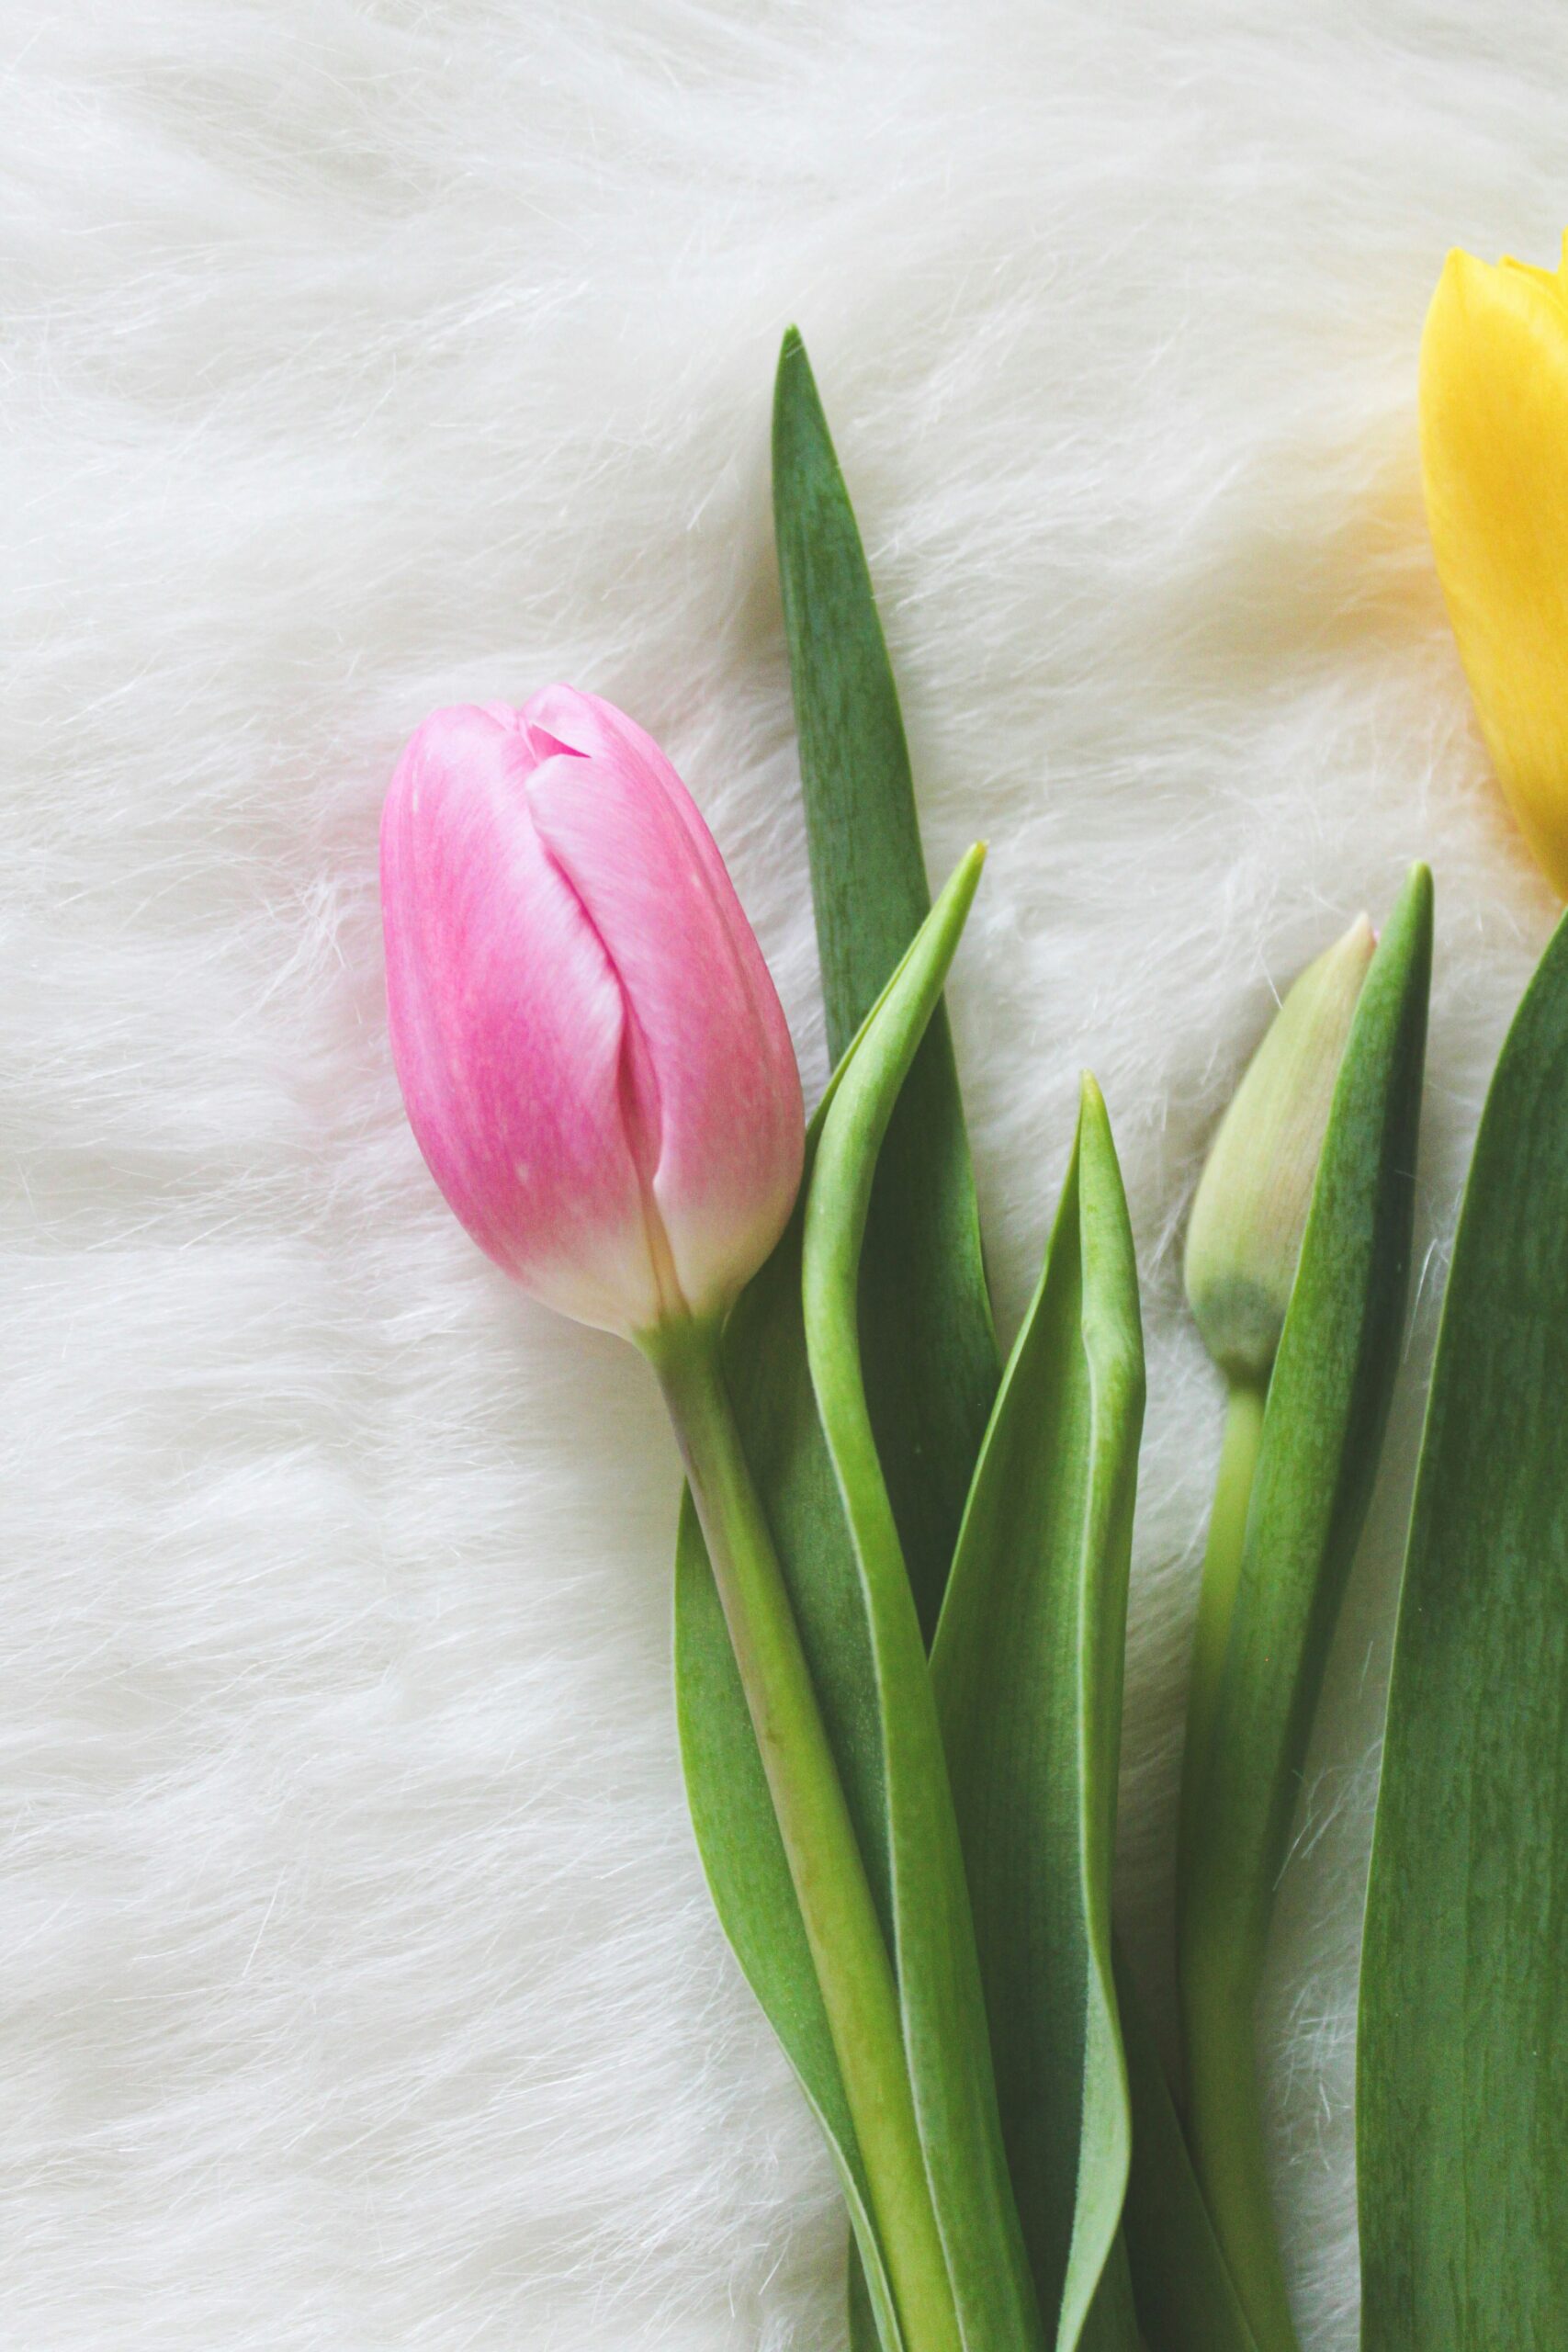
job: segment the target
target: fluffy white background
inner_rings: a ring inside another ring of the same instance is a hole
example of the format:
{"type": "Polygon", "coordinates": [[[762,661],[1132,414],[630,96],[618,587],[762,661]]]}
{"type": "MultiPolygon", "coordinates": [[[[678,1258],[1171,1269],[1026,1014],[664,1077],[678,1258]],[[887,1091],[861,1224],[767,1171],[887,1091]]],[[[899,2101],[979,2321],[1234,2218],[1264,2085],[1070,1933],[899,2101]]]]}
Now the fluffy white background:
{"type": "Polygon", "coordinates": [[[1493,797],[1442,619],[1421,523],[1412,398],[1422,309],[1449,243],[1551,260],[1568,201],[1568,29],[1552,6],[1450,6],[1034,0],[12,0],[5,110],[5,984],[6,1433],[0,2340],[32,2352],[778,2352],[839,2346],[840,2235],[826,2165],[709,1917],[682,1810],[666,1657],[676,1468],[651,1384],[630,1351],[536,1313],[485,1266],[436,1200],[401,1120],[384,1040],[373,864],[378,798],[400,740],[431,703],[572,679],[618,698],[668,742],[709,815],[776,968],[811,1087],[823,1056],[766,493],[769,379],[784,322],[804,326],[861,510],[908,707],[932,872],[981,832],[994,854],[953,991],[1001,1323],[1010,1332],[1034,1272],[1085,1061],[1109,1094],[1140,1238],[1152,1385],[1137,1538],[1124,1832],[1127,1916],[1145,1961],[1158,1961],[1179,1688],[1218,1400],[1179,1305],[1177,1239],[1205,1138],[1280,985],[1363,903],[1378,915],[1417,853],[1438,876],[1439,958],[1422,1174],[1419,1303],[1385,1476],[1337,1654],[1267,2005],[1280,2188],[1307,2352],[1352,2346],[1351,1969],[1390,1603],[1444,1250],[1486,1069],[1553,911],[1493,797]]]}

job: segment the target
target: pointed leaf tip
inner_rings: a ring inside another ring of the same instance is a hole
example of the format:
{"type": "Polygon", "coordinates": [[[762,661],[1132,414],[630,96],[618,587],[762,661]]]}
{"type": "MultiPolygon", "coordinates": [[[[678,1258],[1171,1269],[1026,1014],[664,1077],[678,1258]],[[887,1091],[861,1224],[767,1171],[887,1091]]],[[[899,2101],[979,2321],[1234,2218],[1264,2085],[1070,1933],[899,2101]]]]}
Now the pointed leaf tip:
{"type": "Polygon", "coordinates": [[[972,842],[953,870],[944,888],[964,899],[964,906],[969,907],[980,887],[980,876],[985,871],[985,842],[972,842]]]}
{"type": "Polygon", "coordinates": [[[815,379],[804,342],[798,327],[791,322],[782,336],[775,373],[774,398],[776,407],[784,399],[793,378],[803,378],[810,396],[815,397],[815,379]]]}

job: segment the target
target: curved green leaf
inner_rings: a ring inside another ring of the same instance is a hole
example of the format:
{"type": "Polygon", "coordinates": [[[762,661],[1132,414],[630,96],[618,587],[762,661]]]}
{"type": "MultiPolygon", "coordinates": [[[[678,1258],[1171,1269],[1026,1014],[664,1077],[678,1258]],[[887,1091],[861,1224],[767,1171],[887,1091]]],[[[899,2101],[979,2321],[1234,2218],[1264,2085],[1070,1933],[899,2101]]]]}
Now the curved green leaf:
{"type": "MultiPolygon", "coordinates": [[[[1004,2154],[974,1931],[932,1681],[870,1418],[859,1352],[858,1266],[878,1150],[899,1089],[941,990],[950,950],[931,919],[846,1063],[822,1127],[807,1204],[802,1275],[807,1346],[814,1392],[858,1562],[871,1649],[882,1751],[894,1945],[911,2083],[932,2193],[967,2352],[1024,2352],[1044,2341],[1004,2154]]],[[[937,914],[977,881],[979,855],[974,852],[945,891],[937,914]]]]}
{"type": "MultiPolygon", "coordinates": [[[[724,1338],[727,1378],[750,1465],[766,1510],[874,1894],[892,1946],[893,1933],[879,1705],[859,1569],[812,1391],[803,1321],[801,1261],[806,1206],[824,1119],[862,1042],[854,1041],[808,1131],[807,1171],[796,1210],[776,1250],[739,1303],[724,1338]]],[[[831,2148],[843,2184],[874,2313],[887,2352],[900,2352],[891,2298],[870,2220],[864,2176],[803,1927],[704,1541],[688,1495],[683,1505],[677,1545],[675,1657],[678,1719],[689,1804],[705,1873],[718,1916],[750,1984],[787,2053],[831,2148]]],[[[921,933],[923,981],[946,970],[979,872],[976,858],[959,870],[921,933]]],[[[911,948],[884,994],[889,998],[917,953],[911,948]]]]}
{"type": "Polygon", "coordinates": [[[1009,2162],[1037,2290],[1060,2352],[1086,2342],[1136,2345],[1125,2278],[1108,2279],[1095,2328],[1084,2333],[1116,2240],[1127,2181],[1131,2125],[1111,1959],[1111,1908],[1128,1569],[1145,1389],[1141,1324],[1133,1240],[1111,1132],[1098,1087],[1085,1077],[1077,1139],[1040,1283],[1013,1351],[980,1456],[931,1659],[970,1887],[1009,2162]]]}
{"type": "Polygon", "coordinates": [[[1562,2342],[1568,2320],[1568,1462],[1563,1433],[1568,1385],[1568,922],[1560,924],[1517,1014],[1494,1077],[1472,1159],[1442,1316],[1403,1579],[1362,1956],[1357,2088],[1365,2352],[1529,2352],[1562,2342]]]}
{"type": "Polygon", "coordinates": [[[1267,2185],[1253,2048],[1253,2019],[1265,1945],[1330,1639],[1374,1478],[1400,1349],[1406,1295],[1432,933],[1431,876],[1417,866],[1400,897],[1364,981],[1338,1077],[1294,1283],[1269,1388],[1237,1586],[1179,1898],[1179,1945],[1187,2062],[1189,2136],[1199,2178],[1240,2299],[1264,2352],[1294,2345],[1267,2185]]]}

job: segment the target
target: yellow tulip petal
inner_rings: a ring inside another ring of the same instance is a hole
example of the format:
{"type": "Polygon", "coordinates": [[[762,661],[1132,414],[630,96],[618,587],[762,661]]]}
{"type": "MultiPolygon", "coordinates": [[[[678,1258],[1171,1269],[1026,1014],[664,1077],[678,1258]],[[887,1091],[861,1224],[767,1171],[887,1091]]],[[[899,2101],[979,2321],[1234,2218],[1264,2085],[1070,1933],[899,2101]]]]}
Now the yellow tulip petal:
{"type": "Polygon", "coordinates": [[[1448,608],[1488,748],[1532,853],[1556,888],[1568,897],[1568,277],[1510,261],[1495,267],[1458,251],[1450,254],[1427,319],[1421,355],[1420,390],[1422,457],[1429,526],[1448,608]]]}

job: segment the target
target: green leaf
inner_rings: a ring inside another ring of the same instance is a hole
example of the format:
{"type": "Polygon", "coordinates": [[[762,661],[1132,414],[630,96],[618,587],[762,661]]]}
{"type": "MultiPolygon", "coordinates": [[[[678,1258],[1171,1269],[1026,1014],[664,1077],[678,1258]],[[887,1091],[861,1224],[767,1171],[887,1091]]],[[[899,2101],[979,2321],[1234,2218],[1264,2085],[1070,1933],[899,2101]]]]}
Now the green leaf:
{"type": "Polygon", "coordinates": [[[1533,2352],[1563,2341],[1568,2297],[1568,923],[1560,924],[1514,1021],[1492,1083],[1472,1159],[1442,1316],[1403,1579],[1362,1957],[1357,2094],[1365,2352],[1533,2352]]]}
{"type": "MultiPolygon", "coordinates": [[[[818,1143],[830,1105],[860,1047],[852,1044],[810,1126],[803,1192],[785,1236],[736,1307],[725,1336],[726,1374],[749,1463],[763,1501],[874,1892],[893,1947],[883,1759],[876,1684],[858,1566],[812,1392],[802,1314],[802,1235],[818,1143]]],[[[743,1970],[795,2068],[835,2157],[886,2352],[900,2352],[889,2290],[869,2217],[866,2185],[799,1911],[701,1532],[688,1495],[682,1508],[676,1559],[676,1690],[682,1760],[693,1822],[715,1906],[743,1970]]],[[[960,869],[920,937],[931,951],[921,971],[944,970],[959,934],[978,870],[977,860],[960,869]]],[[[912,948],[889,987],[889,995],[916,953],[912,948]]]]}
{"type": "MultiPolygon", "coordinates": [[[[860,537],[803,344],[791,329],[780,353],[773,415],[773,496],[779,568],[799,740],[801,773],[830,1057],[840,1057],[925,918],[930,901],[899,704],[860,537]]],[[[929,1642],[936,1622],[973,1468],[998,1382],[998,1361],[983,1269],[971,1165],[946,1013],[935,1009],[883,1141],[860,1270],[863,1359],[873,1421],[922,1625],[929,1642]]]]}
{"type": "Polygon", "coordinates": [[[1115,1973],[1133,2120],[1133,2143],[1123,2224],[1136,2310],[1150,2352],[1257,2352],[1256,2343],[1231,2281],[1194,2172],[1157,2045],[1133,1974],[1117,1950],[1115,1973]]]}
{"type": "Polygon", "coordinates": [[[793,327],[784,337],[775,381],[773,436],[774,523],[808,824],[808,843],[830,1056],[840,1059],[931,906],[898,700],[863,550],[803,341],[793,327]]]}
{"type": "MultiPolygon", "coordinates": [[[[859,1351],[859,1262],[879,1148],[898,1093],[939,996],[950,951],[934,922],[921,934],[841,1072],[820,1134],[807,1204],[802,1275],[807,1349],[818,1410],[857,1559],[869,1635],[882,1756],[894,1947],[912,2092],[939,2224],[967,2352],[1023,2352],[1044,2342],[1004,2154],[972,1917],[931,1676],[870,1416],[859,1351]]],[[[959,868],[937,911],[978,880],[978,852],[959,868]]]]}
{"type": "Polygon", "coordinates": [[[1189,2135],[1197,2172],[1234,2281],[1263,2352],[1294,2345],[1269,2196],[1258,2099],[1253,2020],[1264,1951],[1329,1643],[1374,1478],[1400,1349],[1406,1295],[1431,947],[1431,877],[1417,866],[1401,896],[1364,981],[1339,1074],[1292,1296],[1269,1393],[1236,1592],[1179,1903],[1179,1944],[1187,2061],[1189,2135]]]}
{"type": "MultiPolygon", "coordinates": [[[[781,356],[775,412],[775,510],[830,1049],[841,1055],[905,955],[930,907],[903,729],[860,540],[799,337],[791,334],[781,356]]],[[[945,1013],[935,1009],[882,1150],[862,1270],[861,1322],[877,1432],[906,1552],[933,1623],[998,1368],[981,1261],[972,1172],[945,1013]]],[[[682,1750],[694,1826],[720,1919],[835,2148],[863,2258],[867,2247],[863,2184],[807,1947],[705,1554],[688,1498],[682,1518],[676,1576],[676,1677],[682,1750]]],[[[750,1464],[768,1510],[874,1886],[889,1917],[880,1763],[854,1559],[811,1394],[799,1306],[804,1189],[795,1221],[734,1313],[726,1338],[726,1371],[750,1464]]],[[[866,2346],[873,2304],[889,2347],[890,2308],[875,2255],[870,2295],[852,2307],[856,2345],[866,2346]]]]}
{"type": "Polygon", "coordinates": [[[1086,2344],[1136,2346],[1125,2276],[1108,2273],[1126,2189],[1132,2130],[1111,1959],[1111,1902],[1129,1558],[1145,1385],[1136,1266],[1122,1187],[1103,1100],[1086,1076],[1077,1139],[1040,1284],[1013,1351],[980,1456],[931,1660],[973,1903],[1007,2152],[1037,2290],[1060,2352],[1086,2344]]]}
{"type": "MultiPolygon", "coordinates": [[[[912,936],[929,903],[904,729],[863,550],[805,349],[794,330],[784,339],[774,393],[773,488],[778,559],[791,662],[829,1050],[843,1049],[912,936]]],[[[880,1153],[861,1267],[860,1338],[873,1425],[926,1636],[933,1633],[970,1479],[998,1378],[962,1108],[945,1014],[938,1006],[908,1078],[880,1153]]],[[[751,1333],[742,1321],[729,1349],[733,1381],[747,1378],[751,1333]]],[[[851,2296],[852,2337],[859,2352],[873,2342],[857,2290],[851,2296]]],[[[795,1425],[789,1414],[772,1420],[764,1399],[757,1411],[757,1442],[795,1425]]],[[[784,1484],[811,1457],[779,1444],[784,1484]]],[[[1189,2352],[1176,2338],[1154,2352],[1189,2352]]],[[[1228,2339],[1216,2333],[1213,2352],[1230,2352],[1228,2339]]]]}
{"type": "MultiPolygon", "coordinates": [[[[773,414],[773,497],[778,562],[798,733],[802,783],[829,1053],[840,1057],[918,930],[930,904],[908,755],[896,687],[860,535],[804,345],[792,328],[780,351],[773,414]]],[[[936,1007],[883,1142],[861,1263],[861,1348],[874,1428],[925,1636],[933,1634],[971,1476],[1000,1371],[986,1281],[964,1114],[945,1011],[936,1007]]],[[[870,2344],[865,2312],[852,2290],[851,2336],[859,2352],[870,2344]]]]}

